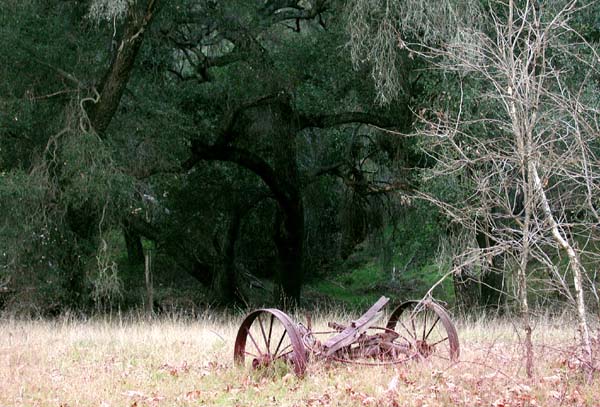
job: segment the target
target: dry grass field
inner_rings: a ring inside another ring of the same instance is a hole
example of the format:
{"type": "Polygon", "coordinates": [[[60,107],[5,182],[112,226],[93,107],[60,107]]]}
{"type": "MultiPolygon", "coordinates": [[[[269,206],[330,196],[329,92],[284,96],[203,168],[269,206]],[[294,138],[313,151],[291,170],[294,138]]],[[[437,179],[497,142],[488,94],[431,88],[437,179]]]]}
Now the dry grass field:
{"type": "MultiPolygon", "coordinates": [[[[600,377],[596,376],[591,383],[586,382],[569,350],[575,341],[575,331],[571,322],[545,318],[537,321],[534,333],[536,361],[536,378],[525,378],[522,360],[522,349],[515,326],[506,321],[475,321],[459,322],[458,329],[462,349],[459,362],[451,365],[437,361],[409,362],[401,365],[377,367],[318,362],[310,363],[305,378],[299,379],[284,369],[264,373],[234,366],[232,359],[234,338],[242,317],[205,316],[194,320],[167,318],[150,321],[121,319],[80,321],[67,318],[57,321],[0,319],[0,406],[311,406],[600,406],[600,377]]],[[[348,321],[353,315],[318,317],[318,324],[325,325],[327,320],[348,321]]]]}

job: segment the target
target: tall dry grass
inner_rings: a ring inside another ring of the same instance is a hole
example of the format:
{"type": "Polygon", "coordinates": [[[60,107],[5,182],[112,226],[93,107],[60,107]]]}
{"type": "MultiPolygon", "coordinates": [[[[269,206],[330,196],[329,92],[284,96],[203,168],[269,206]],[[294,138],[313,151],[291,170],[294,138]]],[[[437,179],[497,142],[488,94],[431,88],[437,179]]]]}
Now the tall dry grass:
{"type": "MultiPolygon", "coordinates": [[[[576,339],[575,324],[565,318],[540,317],[536,322],[534,337],[536,357],[536,377],[532,380],[525,379],[518,327],[513,321],[481,318],[457,323],[462,350],[460,361],[452,365],[436,360],[381,367],[353,365],[315,361],[309,365],[305,378],[299,379],[285,371],[260,373],[232,366],[233,342],[242,317],[207,314],[193,320],[170,317],[148,321],[141,318],[99,318],[84,321],[67,317],[56,321],[0,319],[0,406],[327,406],[451,406],[542,406],[575,405],[600,406],[600,379],[597,375],[592,383],[586,382],[572,348],[576,339]]],[[[320,329],[330,320],[345,322],[356,316],[348,315],[322,315],[314,317],[315,329],[320,329]]]]}

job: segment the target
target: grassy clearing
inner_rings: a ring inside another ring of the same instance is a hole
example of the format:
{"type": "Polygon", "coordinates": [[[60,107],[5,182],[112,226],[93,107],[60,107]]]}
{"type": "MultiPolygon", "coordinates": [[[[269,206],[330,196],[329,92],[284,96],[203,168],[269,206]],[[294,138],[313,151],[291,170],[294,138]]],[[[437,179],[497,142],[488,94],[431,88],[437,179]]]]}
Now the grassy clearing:
{"type": "MultiPolygon", "coordinates": [[[[284,368],[268,373],[259,373],[233,366],[232,359],[234,337],[243,317],[220,316],[216,319],[207,315],[195,321],[174,318],[151,321],[97,320],[83,322],[74,320],[38,321],[0,320],[0,406],[359,406],[439,406],[454,405],[509,406],[600,405],[600,378],[596,377],[593,383],[585,383],[568,351],[575,340],[573,324],[561,320],[543,319],[538,321],[534,336],[536,347],[536,378],[530,381],[524,377],[519,340],[511,321],[466,321],[458,324],[462,353],[459,363],[451,366],[429,361],[384,367],[372,367],[311,362],[305,379],[298,379],[284,368]]],[[[353,314],[317,317],[318,326],[329,320],[348,321],[353,314]]]]}
{"type": "MultiPolygon", "coordinates": [[[[443,276],[436,265],[427,265],[417,268],[406,270],[401,267],[392,280],[391,272],[384,272],[377,260],[371,260],[360,265],[356,265],[345,271],[308,284],[304,291],[307,296],[313,296],[317,299],[324,297],[331,300],[336,304],[342,304],[349,309],[362,310],[369,308],[382,295],[392,298],[413,299],[420,299],[425,295],[428,289],[436,283],[443,276]]],[[[446,279],[435,289],[435,298],[450,303],[454,302],[454,294],[451,279],[446,279]]],[[[402,260],[396,257],[392,264],[402,264],[402,260]]]]}

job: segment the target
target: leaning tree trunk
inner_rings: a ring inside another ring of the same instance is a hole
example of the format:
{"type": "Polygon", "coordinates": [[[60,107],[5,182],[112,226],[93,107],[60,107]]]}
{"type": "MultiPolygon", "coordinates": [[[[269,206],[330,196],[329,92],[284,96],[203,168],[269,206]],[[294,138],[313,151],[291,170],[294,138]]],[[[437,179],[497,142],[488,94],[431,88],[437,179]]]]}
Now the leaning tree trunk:
{"type": "MultiPolygon", "coordinates": [[[[88,102],[85,107],[90,127],[101,136],[105,132],[117,109],[133,68],[139,50],[143,40],[145,31],[148,27],[157,8],[158,0],[149,0],[144,3],[133,4],[129,7],[124,25],[124,32],[120,40],[120,44],[100,84],[100,88],[96,98],[84,100],[88,102]]],[[[85,258],[92,255],[91,249],[97,240],[99,218],[98,213],[89,203],[84,203],[81,208],[68,208],[66,218],[70,228],[77,236],[86,242],[80,246],[87,247],[81,257],[85,258]]],[[[64,269],[69,270],[68,285],[67,289],[72,293],[70,300],[76,299],[83,296],[84,284],[84,270],[80,268],[81,260],[66,265],[64,269]]],[[[128,252],[139,249],[139,247],[128,246],[128,252]]]]}
{"type": "Polygon", "coordinates": [[[593,366],[591,341],[584,297],[583,284],[583,267],[578,255],[573,246],[562,233],[552,212],[535,163],[530,163],[530,174],[532,178],[534,190],[541,204],[546,219],[551,229],[552,235],[555,241],[561,248],[565,250],[570,261],[569,265],[573,274],[573,279],[575,291],[575,297],[581,344],[584,355],[584,361],[588,364],[590,368],[593,366]]]}
{"type": "Polygon", "coordinates": [[[107,71],[102,80],[98,98],[87,108],[90,124],[98,134],[104,133],[116,112],[134,66],[135,61],[148,27],[158,6],[158,0],[149,0],[145,8],[141,5],[130,5],[128,9],[124,28],[124,32],[116,52],[107,71]]]}

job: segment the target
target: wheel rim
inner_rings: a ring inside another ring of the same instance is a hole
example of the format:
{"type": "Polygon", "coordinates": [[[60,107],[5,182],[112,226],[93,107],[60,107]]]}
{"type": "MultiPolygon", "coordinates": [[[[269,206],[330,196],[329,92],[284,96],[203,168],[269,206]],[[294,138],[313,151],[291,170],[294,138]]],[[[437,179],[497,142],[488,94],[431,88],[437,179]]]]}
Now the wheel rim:
{"type": "Polygon", "coordinates": [[[276,309],[259,309],[249,314],[242,323],[237,334],[234,351],[234,362],[239,365],[248,365],[255,369],[269,368],[279,362],[283,362],[292,366],[296,375],[302,376],[306,368],[306,350],[302,342],[301,337],[295,325],[286,313],[276,309]]]}
{"type": "Polygon", "coordinates": [[[408,301],[397,307],[391,314],[386,327],[400,333],[399,342],[403,341],[415,351],[415,353],[425,358],[434,357],[456,362],[460,354],[460,349],[457,332],[446,310],[440,305],[431,301],[408,301]]]}

